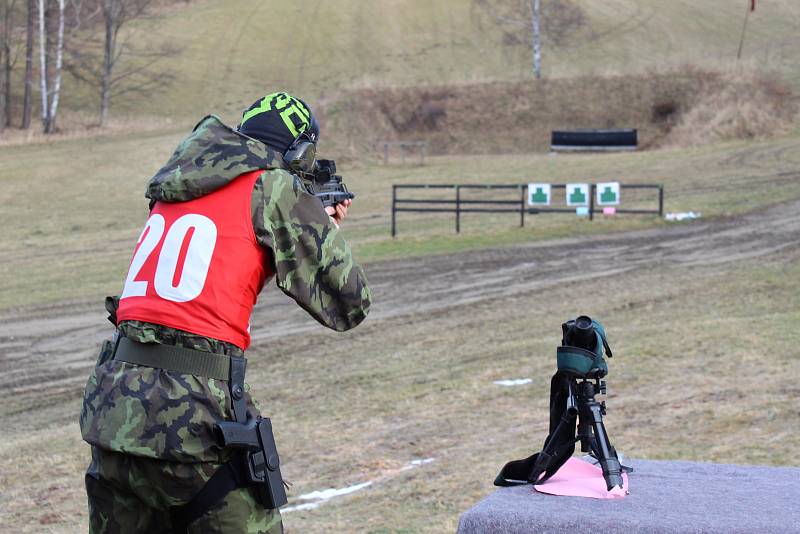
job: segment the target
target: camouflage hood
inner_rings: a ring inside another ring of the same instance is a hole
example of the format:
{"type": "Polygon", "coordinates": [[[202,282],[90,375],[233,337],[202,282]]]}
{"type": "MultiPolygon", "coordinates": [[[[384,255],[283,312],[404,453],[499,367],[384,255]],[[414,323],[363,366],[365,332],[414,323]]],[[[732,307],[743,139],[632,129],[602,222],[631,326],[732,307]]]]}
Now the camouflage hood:
{"type": "Polygon", "coordinates": [[[184,139],[174,152],[169,160],[150,180],[145,196],[151,200],[170,202],[183,202],[207,195],[227,184],[241,174],[259,169],[284,168],[282,156],[264,144],[241,134],[226,125],[217,116],[209,115],[200,121],[189,136],[184,139]]]}

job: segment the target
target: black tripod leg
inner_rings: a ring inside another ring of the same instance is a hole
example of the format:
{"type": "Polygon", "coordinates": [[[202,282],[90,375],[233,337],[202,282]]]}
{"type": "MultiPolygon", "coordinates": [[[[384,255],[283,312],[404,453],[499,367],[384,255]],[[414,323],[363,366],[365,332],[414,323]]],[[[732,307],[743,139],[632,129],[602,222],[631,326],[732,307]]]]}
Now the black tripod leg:
{"type": "Polygon", "coordinates": [[[609,491],[616,486],[623,488],[623,483],[621,472],[621,467],[615,451],[609,442],[608,436],[605,429],[602,417],[602,410],[600,404],[595,401],[589,401],[586,407],[590,415],[595,436],[594,443],[597,457],[600,463],[607,486],[609,491]]]}

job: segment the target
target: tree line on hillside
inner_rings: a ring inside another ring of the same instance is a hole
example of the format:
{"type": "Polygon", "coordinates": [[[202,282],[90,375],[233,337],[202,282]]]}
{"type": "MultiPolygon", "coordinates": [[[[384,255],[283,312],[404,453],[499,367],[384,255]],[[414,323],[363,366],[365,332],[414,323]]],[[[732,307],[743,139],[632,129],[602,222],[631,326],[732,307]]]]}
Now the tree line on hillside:
{"type": "Polygon", "coordinates": [[[166,0],[0,0],[0,130],[15,126],[29,130],[34,123],[34,112],[38,113],[43,131],[49,134],[55,132],[65,72],[74,79],[88,84],[98,92],[99,125],[105,126],[108,121],[112,99],[130,91],[151,91],[170,83],[171,77],[153,68],[156,63],[177,53],[177,49],[168,45],[153,48],[152,43],[138,42],[122,29],[133,21],[154,16],[160,7],[172,3],[166,0]]]}

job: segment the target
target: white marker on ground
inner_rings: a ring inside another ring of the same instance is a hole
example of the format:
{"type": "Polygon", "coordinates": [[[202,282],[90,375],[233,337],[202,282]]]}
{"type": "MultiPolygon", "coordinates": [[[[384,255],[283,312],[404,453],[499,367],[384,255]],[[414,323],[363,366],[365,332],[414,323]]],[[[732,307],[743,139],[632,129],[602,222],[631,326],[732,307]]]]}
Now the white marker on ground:
{"type": "Polygon", "coordinates": [[[697,219],[702,217],[702,214],[698,212],[687,212],[667,213],[665,216],[665,220],[670,221],[680,221],[697,219]]]}
{"type": "Polygon", "coordinates": [[[286,513],[296,511],[309,510],[317,508],[321,504],[319,501],[315,503],[306,503],[287,507],[281,510],[281,513],[286,513]]]}
{"type": "Polygon", "coordinates": [[[318,490],[296,497],[301,500],[313,500],[314,502],[290,506],[280,511],[283,513],[297,511],[314,509],[325,502],[335,497],[350,494],[368,487],[373,484],[373,480],[367,482],[343,488],[333,488],[322,490],[318,490]]]}
{"type": "Polygon", "coordinates": [[[401,467],[401,471],[405,471],[408,470],[413,469],[419,466],[434,462],[436,458],[427,458],[425,459],[421,459],[415,460],[411,462],[402,468],[401,467]]]}
{"type": "Polygon", "coordinates": [[[319,490],[298,496],[298,499],[307,500],[315,500],[324,501],[335,497],[349,494],[360,490],[372,485],[373,481],[370,481],[344,488],[334,489],[334,488],[323,490],[319,490]]]}
{"type": "MultiPolygon", "coordinates": [[[[322,490],[318,490],[298,496],[297,499],[302,500],[309,500],[314,502],[299,504],[287,507],[281,510],[282,514],[295,511],[310,510],[315,509],[325,502],[333,498],[353,493],[371,486],[376,481],[368,481],[362,483],[343,488],[333,488],[322,490]]],[[[398,471],[404,471],[418,467],[435,461],[435,458],[413,460],[398,471]]]]}
{"type": "Polygon", "coordinates": [[[524,385],[532,383],[532,378],[523,378],[525,379],[502,380],[498,380],[493,382],[494,384],[509,387],[513,386],[524,385]]]}

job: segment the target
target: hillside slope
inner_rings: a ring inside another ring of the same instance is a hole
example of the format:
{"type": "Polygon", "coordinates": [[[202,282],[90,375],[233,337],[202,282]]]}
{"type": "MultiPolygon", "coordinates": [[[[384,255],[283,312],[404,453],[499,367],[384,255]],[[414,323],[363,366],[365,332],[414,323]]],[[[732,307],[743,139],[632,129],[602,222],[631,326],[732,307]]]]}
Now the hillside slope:
{"type": "Polygon", "coordinates": [[[712,143],[722,140],[749,139],[779,135],[795,127],[798,107],[789,88],[773,78],[749,73],[720,73],[693,68],[681,68],[669,72],[546,79],[535,82],[498,82],[398,88],[359,89],[343,92],[335,100],[322,99],[317,109],[329,134],[324,144],[339,153],[357,155],[376,150],[385,140],[426,141],[428,154],[501,154],[549,151],[551,131],[566,128],[637,128],[640,148],[669,145],[686,146],[712,143]]]}
{"type": "MultiPolygon", "coordinates": [[[[508,6],[503,13],[517,13],[512,0],[378,0],[371,2],[344,0],[283,3],[272,0],[228,0],[224,2],[202,0],[171,10],[159,19],[143,21],[132,30],[150,42],[175,41],[184,48],[179,58],[162,66],[176,75],[178,82],[165,92],[137,96],[115,102],[117,113],[170,115],[190,121],[206,111],[214,111],[231,120],[242,108],[265,91],[282,88],[315,98],[335,94],[343,89],[448,84],[482,81],[516,81],[532,79],[530,50],[520,31],[528,11],[521,11],[522,22],[498,22],[493,4],[508,6]]],[[[604,2],[579,2],[583,23],[559,38],[559,46],[544,40],[543,75],[548,78],[639,72],[652,68],[663,69],[688,62],[711,68],[734,66],[746,3],[721,0],[659,2],[655,0],[611,0],[604,2]]],[[[800,86],[800,57],[793,52],[800,43],[800,3],[790,0],[776,0],[761,4],[749,18],[742,63],[779,71],[794,87],[800,86]]],[[[93,108],[88,93],[71,101],[74,106],[93,108]]],[[[545,18],[558,2],[546,0],[542,4],[545,18]]]]}

